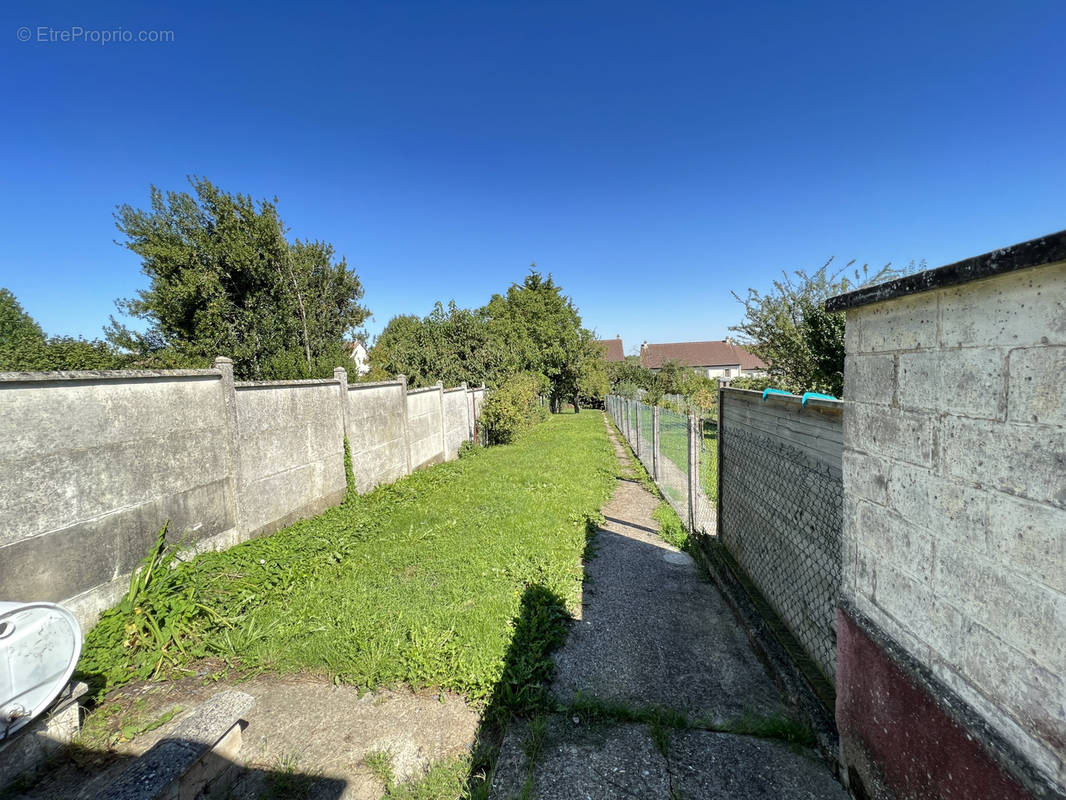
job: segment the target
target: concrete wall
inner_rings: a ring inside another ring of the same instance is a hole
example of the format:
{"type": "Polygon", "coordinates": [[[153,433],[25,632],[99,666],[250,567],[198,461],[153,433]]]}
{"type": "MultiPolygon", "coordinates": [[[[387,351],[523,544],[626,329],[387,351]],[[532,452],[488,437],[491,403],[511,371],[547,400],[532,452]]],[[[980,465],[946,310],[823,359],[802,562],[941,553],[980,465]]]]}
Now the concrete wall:
{"type": "Polygon", "coordinates": [[[761,393],[732,389],[720,390],[718,539],[831,683],[836,673],[836,612],[841,576],[842,490],[842,404],[838,401],[809,401],[805,408],[797,396],[768,395],[765,401],[761,393]]]}
{"type": "Polygon", "coordinates": [[[443,411],[443,386],[437,386],[407,391],[407,409],[411,470],[445,460],[445,452],[443,411]]]}
{"type": "Polygon", "coordinates": [[[1047,797],[1066,792],[1066,260],[1025,269],[1024,254],[1066,251],[1066,233],[932,271],[850,302],[847,295],[829,303],[847,311],[844,446],[845,523],[840,682],[837,710],[845,761],[853,777],[871,796],[928,797],[1047,797]]]}
{"type": "Polygon", "coordinates": [[[361,494],[379,485],[390,483],[408,473],[406,433],[406,384],[402,381],[383,383],[359,383],[348,385],[347,392],[349,421],[348,438],[356,490],[361,494]]]}
{"type": "Polygon", "coordinates": [[[174,538],[186,531],[192,544],[202,544],[236,526],[234,482],[229,463],[228,421],[220,372],[213,370],[158,372],[9,373],[0,375],[0,485],[0,598],[10,601],[64,601],[81,620],[90,619],[114,602],[128,586],[127,576],[145,555],[166,519],[174,538]]]}
{"type": "Polygon", "coordinates": [[[484,442],[480,427],[480,418],[485,400],[486,390],[484,386],[468,390],[469,419],[470,421],[470,440],[483,445],[484,442]]]}
{"type": "Polygon", "coordinates": [[[457,458],[461,443],[470,439],[470,424],[466,385],[445,391],[443,395],[445,435],[445,460],[451,460],[457,458]]]}
{"type": "Polygon", "coordinates": [[[231,363],[220,358],[212,370],[142,372],[0,373],[0,599],[7,601],[60,601],[88,626],[128,588],[129,574],[144,557],[165,521],[172,541],[182,540],[193,550],[224,548],[314,514],[343,499],[346,488],[343,441],[349,439],[356,490],[363,492],[409,473],[412,468],[443,459],[442,395],[455,413],[447,418],[454,453],[469,429],[467,391],[436,388],[407,394],[405,381],[349,386],[343,369],[332,380],[234,384],[231,363]],[[408,446],[408,427],[416,431],[412,448],[408,446]],[[407,418],[409,401],[414,425],[407,418]]]}
{"type": "Polygon", "coordinates": [[[242,531],[247,537],[269,533],[299,519],[312,516],[343,499],[346,488],[343,445],[344,431],[337,380],[236,383],[236,412],[238,449],[237,468],[237,487],[242,531]]]}

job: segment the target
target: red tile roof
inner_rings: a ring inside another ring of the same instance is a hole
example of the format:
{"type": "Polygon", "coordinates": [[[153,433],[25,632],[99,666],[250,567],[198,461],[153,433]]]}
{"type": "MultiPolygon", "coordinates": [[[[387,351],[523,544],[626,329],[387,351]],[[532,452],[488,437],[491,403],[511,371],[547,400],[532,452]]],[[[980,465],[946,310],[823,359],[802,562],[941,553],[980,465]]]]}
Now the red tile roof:
{"type": "Polygon", "coordinates": [[[596,342],[606,348],[605,360],[609,362],[621,362],[625,360],[623,345],[622,341],[619,336],[613,339],[603,340],[599,340],[596,342]]]}
{"type": "Polygon", "coordinates": [[[677,361],[683,365],[691,367],[713,367],[738,365],[745,370],[766,369],[766,364],[760,359],[741,346],[723,341],[702,341],[643,345],[641,349],[642,365],[648,368],[661,368],[666,361],[677,361]]]}

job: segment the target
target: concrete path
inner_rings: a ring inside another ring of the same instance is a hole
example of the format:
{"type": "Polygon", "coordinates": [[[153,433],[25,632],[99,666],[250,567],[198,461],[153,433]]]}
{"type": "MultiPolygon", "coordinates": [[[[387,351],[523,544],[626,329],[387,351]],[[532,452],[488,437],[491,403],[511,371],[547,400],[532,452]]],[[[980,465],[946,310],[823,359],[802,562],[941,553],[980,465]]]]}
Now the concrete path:
{"type": "Polygon", "coordinates": [[[595,539],[593,558],[587,563],[582,607],[565,646],[558,653],[553,695],[564,710],[541,719],[513,725],[503,743],[491,794],[493,800],[591,798],[847,798],[846,794],[817,756],[774,739],[713,732],[757,719],[781,721],[793,713],[763,668],[724,600],[689,556],[666,544],[657,534],[658,526],[651,515],[660,501],[634,480],[626,451],[611,431],[616,451],[627,472],[603,512],[607,520],[595,539]],[[690,724],[679,724],[680,713],[690,724]]]}

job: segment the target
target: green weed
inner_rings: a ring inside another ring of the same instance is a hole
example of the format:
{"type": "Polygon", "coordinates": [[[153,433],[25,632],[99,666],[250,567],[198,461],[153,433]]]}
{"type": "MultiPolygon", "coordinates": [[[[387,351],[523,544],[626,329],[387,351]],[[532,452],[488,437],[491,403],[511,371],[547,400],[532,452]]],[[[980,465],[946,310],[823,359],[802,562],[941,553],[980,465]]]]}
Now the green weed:
{"type": "Polygon", "coordinates": [[[471,777],[471,757],[464,757],[440,762],[431,767],[424,776],[419,779],[393,787],[384,795],[391,800],[486,800],[489,785],[479,776],[471,777]]]}
{"type": "Polygon", "coordinates": [[[119,743],[131,741],[140,735],[158,728],[167,723],[183,710],[181,706],[176,706],[155,717],[146,716],[145,709],[147,702],[144,697],[131,702],[107,704],[95,710],[84,719],[76,737],[76,743],[91,750],[102,751],[109,750],[119,743]]]}
{"type": "Polygon", "coordinates": [[[667,502],[662,501],[651,516],[659,523],[660,529],[659,534],[665,541],[681,550],[687,550],[690,541],[689,536],[676,512],[667,502]]]}
{"type": "Polygon", "coordinates": [[[394,775],[392,755],[388,751],[380,750],[367,752],[362,759],[371,772],[385,787],[387,792],[394,786],[394,775]]]}
{"type": "Polygon", "coordinates": [[[457,691],[476,701],[488,700],[498,683],[501,705],[516,709],[540,707],[550,675],[550,651],[565,635],[567,608],[578,602],[588,526],[611,491],[618,469],[599,414],[556,415],[511,445],[485,449],[481,454],[429,468],[264,538],[255,539],[220,553],[205,553],[183,564],[168,547],[164,531],[121,604],[106,613],[86,637],[79,672],[98,696],[130,680],[184,674],[196,660],[211,656],[246,671],[313,672],[365,688],[387,685],[434,686],[457,691]],[[535,654],[504,672],[507,650],[517,636],[535,654]],[[531,604],[529,619],[523,616],[523,603],[531,604]]]}

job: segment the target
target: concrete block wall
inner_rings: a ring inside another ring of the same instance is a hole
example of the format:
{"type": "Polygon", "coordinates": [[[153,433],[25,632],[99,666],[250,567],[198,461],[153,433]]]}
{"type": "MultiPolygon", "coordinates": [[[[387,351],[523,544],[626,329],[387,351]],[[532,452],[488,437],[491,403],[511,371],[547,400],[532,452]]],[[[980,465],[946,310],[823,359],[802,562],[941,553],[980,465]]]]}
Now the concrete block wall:
{"type": "Polygon", "coordinates": [[[403,380],[394,382],[349,384],[347,388],[348,416],[348,440],[356,488],[359,493],[365,493],[376,486],[390,483],[409,473],[406,431],[406,384],[403,380]]]}
{"type": "Polygon", "coordinates": [[[444,391],[441,386],[408,394],[405,381],[348,386],[343,368],[330,380],[234,384],[230,360],[219,359],[211,370],[48,373],[0,373],[0,599],[7,601],[51,601],[64,603],[86,627],[126,592],[130,574],[150,548],[163,524],[169,520],[169,536],[195,551],[224,548],[314,514],[341,500],[346,490],[343,442],[349,439],[356,490],[362,493],[445,457],[445,431],[451,431],[453,452],[472,426],[469,413],[485,389],[444,391]],[[408,420],[409,401],[415,424],[408,420]]]}
{"type": "Polygon", "coordinates": [[[460,445],[471,438],[470,432],[471,424],[469,417],[469,404],[467,398],[468,393],[466,385],[443,392],[444,419],[445,429],[445,460],[452,460],[458,457],[460,445]]]}
{"type": "Polygon", "coordinates": [[[798,396],[768,395],[766,399],[758,392],[722,388],[719,393],[719,465],[720,487],[717,539],[754,584],[829,682],[836,680],[836,615],[841,576],[841,540],[843,519],[842,449],[842,402],[810,400],[805,407],[798,396]]]}
{"type": "Polygon", "coordinates": [[[229,462],[228,423],[221,374],[217,370],[0,374],[0,596],[9,601],[62,601],[82,621],[93,619],[128,589],[128,575],[146,554],[164,522],[169,519],[173,537],[186,532],[190,545],[208,545],[213,537],[226,537],[236,526],[235,487],[229,462]]]}
{"type": "Polygon", "coordinates": [[[829,308],[846,310],[844,461],[845,517],[840,687],[837,708],[845,764],[869,796],[932,797],[1059,797],[1066,792],[1066,232],[830,301],[829,308]]]}
{"type": "Polygon", "coordinates": [[[443,386],[439,384],[435,386],[407,391],[407,410],[410,456],[410,465],[412,470],[445,460],[446,451],[444,421],[443,386]]]}
{"type": "Polygon", "coordinates": [[[483,385],[482,387],[468,390],[469,400],[470,440],[481,444],[485,444],[480,429],[480,419],[486,395],[486,390],[483,385]]]}
{"type": "Polygon", "coordinates": [[[334,380],[240,383],[235,384],[236,416],[236,436],[239,443],[236,478],[242,533],[248,537],[269,533],[295,521],[312,516],[342,500],[346,490],[343,443],[345,434],[343,416],[338,397],[338,383],[334,380]]]}

